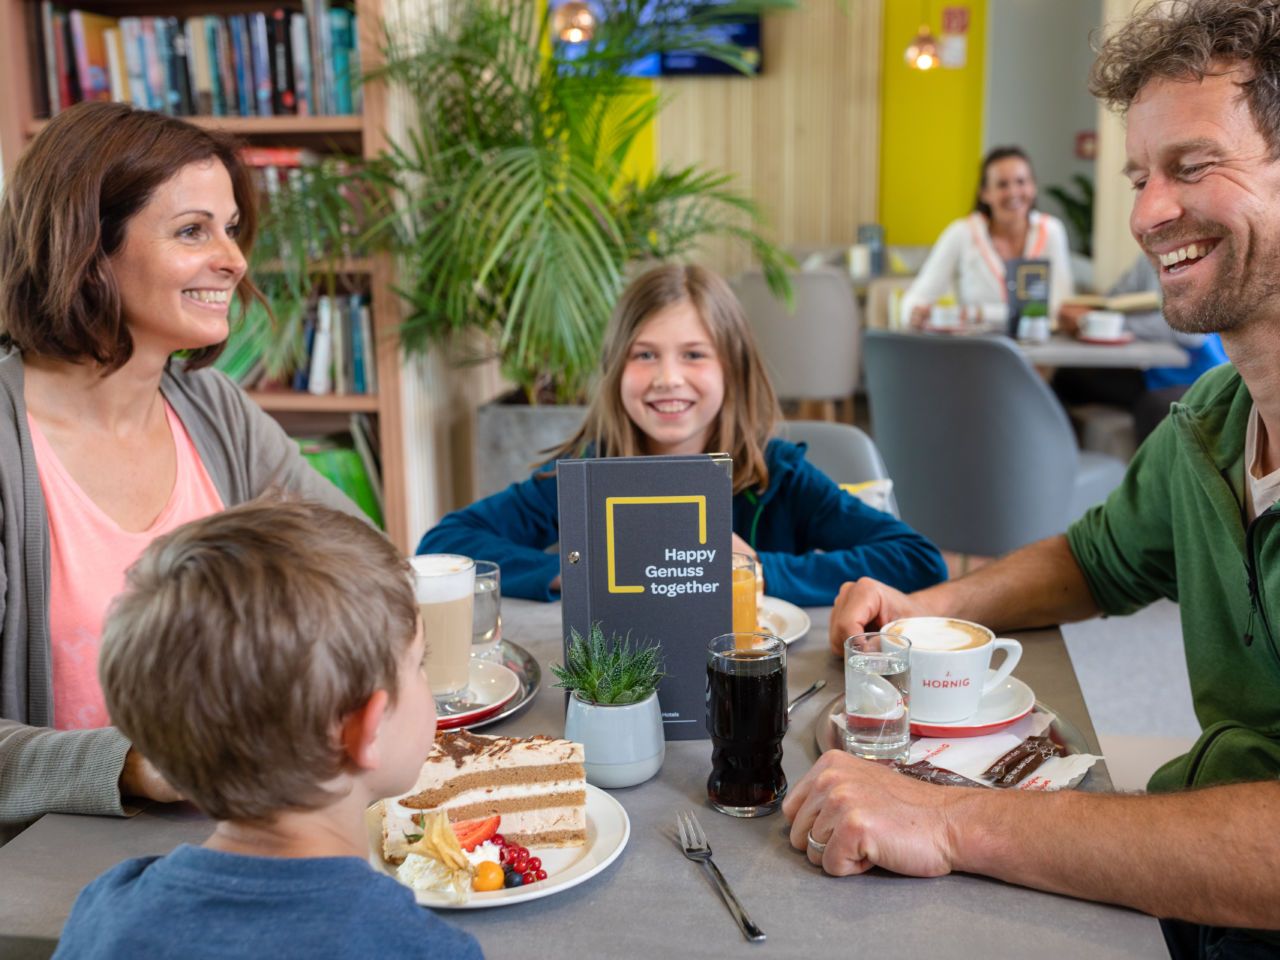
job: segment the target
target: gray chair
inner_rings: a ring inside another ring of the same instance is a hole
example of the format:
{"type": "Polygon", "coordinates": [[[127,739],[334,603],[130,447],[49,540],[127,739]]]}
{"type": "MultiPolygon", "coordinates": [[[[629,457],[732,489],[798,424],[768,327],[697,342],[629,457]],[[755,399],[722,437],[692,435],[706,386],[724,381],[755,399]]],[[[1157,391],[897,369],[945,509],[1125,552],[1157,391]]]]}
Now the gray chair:
{"type": "MultiPolygon", "coordinates": [[[[806,459],[838,484],[855,484],[870,480],[889,479],[890,475],[879,452],[871,438],[859,428],[844,424],[819,421],[788,420],[779,428],[779,435],[790,442],[807,444],[806,459]]],[[[898,515],[896,499],[890,495],[890,513],[898,515]]]]}
{"type": "Polygon", "coordinates": [[[1002,337],[949,337],[867,330],[865,344],[868,394],[873,434],[893,478],[903,518],[944,549],[985,556],[999,555],[1038,539],[1061,532],[1089,507],[1103,500],[1123,477],[1125,465],[1113,456],[1079,451],[1067,415],[1047,385],[1012,341],[1002,337]]]}
{"type": "Polygon", "coordinates": [[[764,361],[780,399],[823,402],[830,408],[829,419],[834,419],[834,401],[851,397],[858,386],[860,354],[860,315],[847,273],[833,267],[790,274],[795,296],[794,313],[772,295],[760,271],[745,272],[732,284],[753,327],[764,361]]]}

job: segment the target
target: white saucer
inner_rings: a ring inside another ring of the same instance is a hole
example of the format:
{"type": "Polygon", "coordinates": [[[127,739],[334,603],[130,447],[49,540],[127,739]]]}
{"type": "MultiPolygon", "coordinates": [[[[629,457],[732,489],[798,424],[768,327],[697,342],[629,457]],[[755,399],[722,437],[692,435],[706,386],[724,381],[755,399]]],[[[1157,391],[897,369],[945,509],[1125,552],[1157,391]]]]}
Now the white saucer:
{"type": "Polygon", "coordinates": [[[1135,336],[1132,332],[1126,331],[1116,337],[1106,337],[1088,336],[1080,335],[1077,339],[1083,343],[1098,345],[1123,345],[1134,341],[1135,336]]]}
{"type": "Polygon", "coordinates": [[[757,617],[760,628],[783,640],[784,644],[789,644],[807,635],[812,622],[804,610],[786,601],[766,595],[758,606],[757,617]]]}
{"type": "MultiPolygon", "coordinates": [[[[948,738],[980,736],[994,732],[1015,722],[1030,713],[1035,704],[1035,695],[1029,686],[1012,675],[983,698],[976,713],[960,720],[945,722],[929,722],[912,719],[910,726],[912,735],[925,737],[948,738]]],[[[994,675],[995,671],[988,671],[988,675],[994,675]]]]}
{"type": "Polygon", "coordinates": [[[438,713],[438,729],[452,729],[480,720],[496,712],[520,691],[520,680],[514,672],[503,665],[478,658],[471,658],[470,665],[469,689],[471,695],[469,701],[454,708],[448,713],[438,713]]]}

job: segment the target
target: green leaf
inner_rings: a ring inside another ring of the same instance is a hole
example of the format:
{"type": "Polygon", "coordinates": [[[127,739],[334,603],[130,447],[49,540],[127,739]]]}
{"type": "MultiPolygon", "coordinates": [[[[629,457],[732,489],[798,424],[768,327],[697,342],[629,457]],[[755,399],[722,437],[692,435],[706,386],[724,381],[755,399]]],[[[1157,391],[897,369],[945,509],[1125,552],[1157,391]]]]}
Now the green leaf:
{"type": "Polygon", "coordinates": [[[624,704],[642,701],[655,691],[663,675],[659,644],[634,648],[628,638],[615,635],[607,640],[599,623],[594,623],[586,640],[575,630],[571,628],[565,666],[553,664],[549,667],[558,681],[553,685],[577,693],[586,701],[598,704],[624,704]]]}

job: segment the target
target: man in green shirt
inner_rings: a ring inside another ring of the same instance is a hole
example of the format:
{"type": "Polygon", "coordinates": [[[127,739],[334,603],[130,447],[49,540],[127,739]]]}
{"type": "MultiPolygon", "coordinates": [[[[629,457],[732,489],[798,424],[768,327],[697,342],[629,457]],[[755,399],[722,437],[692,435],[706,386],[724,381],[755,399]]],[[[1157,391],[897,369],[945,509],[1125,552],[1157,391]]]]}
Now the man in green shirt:
{"type": "Polygon", "coordinates": [[[1102,100],[1127,112],[1126,173],[1135,188],[1130,229],[1160,273],[1166,318],[1176,331],[1219,334],[1232,363],[1204,375],[1144,444],[1118,491],[1062,535],[1030,545],[967,577],[907,596],[869,579],[844,585],[830,621],[833,652],[844,638],[904,616],[937,614],[966,618],[1000,630],[1132,612],[1162,596],[1179,601],[1195,708],[1205,732],[1191,752],[1158,770],[1146,796],[1038,794],[941,788],[914,781],[837,751],[826,754],[792,791],[784,804],[793,843],[835,876],[879,867],[926,877],[962,870],[1074,896],[1123,904],[1160,917],[1174,956],[1271,956],[1280,919],[1280,651],[1280,443],[1280,0],[1189,0],[1183,4],[1149,6],[1106,41],[1093,72],[1092,89],[1102,100]]]}

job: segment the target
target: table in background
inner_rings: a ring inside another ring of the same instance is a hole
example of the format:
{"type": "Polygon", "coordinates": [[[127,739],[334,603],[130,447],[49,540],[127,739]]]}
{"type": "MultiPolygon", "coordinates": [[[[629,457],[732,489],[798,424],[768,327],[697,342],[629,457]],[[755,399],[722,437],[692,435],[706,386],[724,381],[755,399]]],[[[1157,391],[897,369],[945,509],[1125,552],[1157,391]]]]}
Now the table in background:
{"type": "MultiPolygon", "coordinates": [[[[738,821],[711,811],[705,800],[711,750],[707,740],[668,743],[665,763],[658,776],[641,786],[612,791],[631,817],[631,840],[619,859],[601,874],[576,887],[536,901],[478,911],[441,912],[477,937],[490,959],[564,953],[593,957],[667,956],[685,958],[717,958],[748,951],[782,957],[847,955],[851,950],[869,957],[971,956],[976,957],[1158,957],[1166,954],[1156,920],[1132,911],[1033,891],[970,875],[913,880],[881,872],[841,879],[828,878],[789,845],[782,815],[738,821]],[[746,944],[704,872],[681,855],[674,839],[674,814],[680,807],[696,809],[718,863],[769,941],[759,949],[746,944]]],[[[78,891],[94,876],[126,857],[165,852],[181,842],[201,842],[212,825],[188,807],[154,807],[132,819],[48,815],[0,851],[0,956],[41,957],[50,952],[78,891]]],[[[794,695],[822,676],[829,688],[796,708],[784,746],[784,769],[794,784],[815,760],[814,721],[844,681],[840,662],[829,654],[826,637],[829,608],[810,610],[814,629],[788,649],[789,689],[794,695]]],[[[1046,703],[1079,728],[1091,750],[1098,751],[1097,740],[1059,630],[1020,632],[1025,654],[1016,672],[1046,703]]],[[[562,660],[559,605],[504,600],[505,637],[529,650],[543,666],[562,660]]],[[[563,731],[563,698],[559,690],[544,687],[526,711],[481,732],[512,735],[559,734],[563,731]]],[[[1085,789],[1109,789],[1110,777],[1100,762],[1085,781],[1085,789]]]]}

